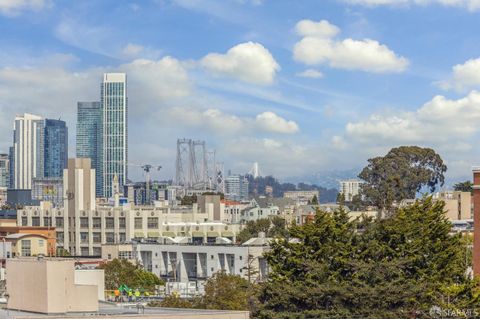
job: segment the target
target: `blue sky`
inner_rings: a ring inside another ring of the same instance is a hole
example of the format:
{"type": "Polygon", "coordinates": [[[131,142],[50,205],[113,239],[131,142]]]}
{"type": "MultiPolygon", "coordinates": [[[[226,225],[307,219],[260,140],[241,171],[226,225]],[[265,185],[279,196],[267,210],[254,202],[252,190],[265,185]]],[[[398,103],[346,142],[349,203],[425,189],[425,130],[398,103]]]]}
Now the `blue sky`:
{"type": "MultiPolygon", "coordinates": [[[[325,170],[362,168],[370,157],[383,155],[392,147],[400,145],[420,145],[434,148],[447,161],[449,181],[470,178],[472,165],[480,163],[477,145],[480,117],[480,94],[475,91],[480,85],[480,43],[478,39],[480,4],[478,0],[206,0],[108,1],[0,0],[0,137],[0,151],[6,152],[11,140],[11,131],[14,114],[25,112],[67,120],[70,132],[71,157],[74,155],[76,101],[98,100],[101,73],[111,71],[127,72],[129,85],[130,139],[130,162],[160,164],[165,168],[157,178],[172,178],[177,137],[203,138],[230,170],[241,173],[248,171],[253,162],[258,162],[262,172],[286,179],[313,174],[325,170]]],[[[142,176],[132,168],[133,177],[142,176]]]]}

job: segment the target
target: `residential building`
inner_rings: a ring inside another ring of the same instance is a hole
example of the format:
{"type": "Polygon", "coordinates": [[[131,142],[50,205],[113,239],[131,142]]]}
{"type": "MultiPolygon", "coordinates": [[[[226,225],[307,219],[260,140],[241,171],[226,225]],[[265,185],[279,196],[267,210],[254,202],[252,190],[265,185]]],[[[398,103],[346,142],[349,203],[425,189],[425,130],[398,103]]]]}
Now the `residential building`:
{"type": "Polygon", "coordinates": [[[346,180],[340,181],[340,191],[339,189],[340,194],[343,194],[346,202],[351,202],[353,199],[353,197],[359,194],[362,182],[361,180],[355,179],[350,179],[346,180]]]}
{"type": "Polygon", "coordinates": [[[9,158],[8,154],[0,154],[0,188],[4,188],[5,189],[9,187],[9,181],[10,169],[9,158]]]}
{"type": "Polygon", "coordinates": [[[7,278],[7,292],[9,296],[7,303],[7,308],[36,313],[53,314],[64,314],[72,312],[93,312],[98,311],[99,307],[98,298],[98,285],[87,285],[83,280],[79,285],[75,273],[75,261],[73,260],[42,258],[41,259],[29,258],[16,258],[7,260],[6,266],[7,278]]]}
{"type": "MultiPolygon", "coordinates": [[[[56,256],[56,251],[57,243],[55,227],[49,226],[48,217],[44,219],[44,226],[22,226],[28,224],[27,218],[24,214],[20,219],[22,224],[17,225],[16,222],[15,225],[10,225],[0,226],[0,241],[9,237],[7,236],[20,234],[25,235],[38,235],[46,240],[46,245],[42,245],[41,248],[46,250],[42,254],[49,256],[56,256]]],[[[36,215],[29,217],[32,219],[30,224],[40,225],[40,218],[36,215]]]]}
{"type": "Polygon", "coordinates": [[[12,257],[25,257],[36,256],[40,255],[47,256],[48,255],[47,242],[47,237],[37,234],[19,233],[14,234],[10,234],[5,237],[5,241],[10,242],[12,246],[12,257]]]}
{"type": "Polygon", "coordinates": [[[261,196],[255,198],[251,200],[249,206],[243,209],[240,214],[240,222],[245,223],[249,221],[255,221],[259,219],[271,218],[277,216],[285,219],[288,225],[293,221],[296,205],[296,200],[289,198],[274,198],[261,196]]]}
{"type": "Polygon", "coordinates": [[[112,187],[112,181],[116,175],[118,178],[121,191],[128,178],[128,172],[127,168],[128,158],[128,116],[127,93],[127,79],[125,73],[105,73],[101,87],[101,98],[103,126],[102,132],[103,136],[102,157],[103,193],[103,197],[109,198],[113,196],[112,187]]]}
{"type": "Polygon", "coordinates": [[[63,178],[63,170],[67,167],[68,153],[68,130],[65,122],[60,120],[45,119],[44,124],[44,172],[43,177],[50,178],[63,178]]]}
{"type": "Polygon", "coordinates": [[[318,190],[311,190],[307,191],[305,190],[302,190],[298,191],[285,191],[283,197],[286,198],[292,199],[296,201],[297,205],[308,205],[315,197],[319,203],[320,199],[320,195],[318,190]]]}
{"type": "Polygon", "coordinates": [[[445,209],[447,218],[451,221],[473,219],[472,204],[472,196],[470,192],[452,191],[443,191],[434,194],[434,199],[445,201],[445,209]]]}
{"type": "Polygon", "coordinates": [[[249,196],[249,184],[248,180],[245,176],[239,175],[230,175],[225,178],[225,198],[232,200],[247,200],[249,196]]]}
{"type": "Polygon", "coordinates": [[[222,205],[223,215],[223,221],[227,223],[240,223],[241,221],[241,212],[245,209],[250,206],[250,202],[244,202],[228,200],[222,200],[221,205],[222,205]]]}
{"type": "Polygon", "coordinates": [[[52,203],[56,207],[63,207],[64,198],[63,183],[63,177],[45,177],[43,178],[35,178],[33,179],[31,195],[33,200],[44,201],[48,201],[52,203]]]}
{"type": "Polygon", "coordinates": [[[103,117],[102,104],[99,102],[77,102],[76,151],[76,158],[90,158],[92,167],[96,173],[96,197],[102,197],[103,193],[103,176],[102,172],[103,166],[102,162],[103,150],[103,132],[103,117]]]}
{"type": "Polygon", "coordinates": [[[25,114],[16,116],[14,121],[13,148],[11,148],[13,161],[13,188],[18,189],[31,189],[33,178],[44,176],[44,127],[44,122],[41,117],[36,115],[25,113],[25,114]]]}

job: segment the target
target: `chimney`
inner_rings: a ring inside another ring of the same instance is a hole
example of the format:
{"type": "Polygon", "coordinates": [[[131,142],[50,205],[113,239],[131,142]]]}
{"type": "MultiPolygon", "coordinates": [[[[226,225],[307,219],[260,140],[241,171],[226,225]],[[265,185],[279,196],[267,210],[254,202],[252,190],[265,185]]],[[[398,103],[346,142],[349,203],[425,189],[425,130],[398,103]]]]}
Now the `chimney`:
{"type": "Polygon", "coordinates": [[[474,228],[473,256],[473,272],[474,276],[480,276],[480,167],[473,167],[473,194],[474,228]]]}

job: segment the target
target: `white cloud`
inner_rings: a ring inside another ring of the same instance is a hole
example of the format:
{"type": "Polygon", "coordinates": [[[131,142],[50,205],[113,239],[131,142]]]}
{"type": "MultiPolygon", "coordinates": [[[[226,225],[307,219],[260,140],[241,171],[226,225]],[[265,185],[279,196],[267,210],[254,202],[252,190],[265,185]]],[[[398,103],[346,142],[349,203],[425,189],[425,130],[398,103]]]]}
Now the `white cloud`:
{"type": "Polygon", "coordinates": [[[304,71],[296,74],[296,75],[300,77],[313,78],[321,78],[323,77],[323,73],[317,70],[313,69],[308,69],[304,71]]]}
{"type": "Polygon", "coordinates": [[[452,69],[452,76],[450,80],[438,82],[437,84],[444,89],[453,89],[462,92],[474,88],[480,88],[480,58],[475,59],[471,59],[467,61],[463,64],[459,64],[455,65],[452,69]]]}
{"type": "Polygon", "coordinates": [[[351,70],[358,70],[376,73],[397,72],[402,72],[407,68],[409,63],[407,59],[398,55],[386,46],[372,39],[356,40],[348,38],[341,40],[334,39],[334,35],[339,32],[328,22],[324,20],[317,22],[307,20],[303,20],[297,23],[296,29],[297,33],[304,37],[294,45],[294,59],[308,65],[313,65],[328,64],[330,67],[351,70]]]}
{"type": "Polygon", "coordinates": [[[13,16],[18,15],[21,11],[28,10],[32,10],[37,11],[45,7],[49,4],[49,0],[0,0],[0,13],[9,16],[13,16]]]}
{"type": "Polygon", "coordinates": [[[257,125],[264,130],[267,131],[282,133],[294,133],[298,132],[299,128],[297,124],[293,121],[288,121],[283,118],[272,112],[265,112],[257,115],[255,120],[257,125]]]}
{"type": "Polygon", "coordinates": [[[264,85],[272,84],[276,74],[280,69],[280,67],[269,51],[261,44],[253,42],[245,42],[237,45],[228,50],[226,54],[210,53],[201,60],[201,65],[206,69],[218,75],[225,75],[247,82],[264,85]]]}
{"type": "Polygon", "coordinates": [[[125,56],[132,57],[132,56],[135,57],[139,55],[144,49],[144,47],[143,46],[131,43],[128,44],[128,45],[123,48],[122,52],[125,56]]]}
{"type": "Polygon", "coordinates": [[[357,5],[361,5],[369,7],[382,6],[380,5],[393,6],[402,6],[419,5],[423,6],[430,5],[440,5],[448,7],[455,7],[467,9],[471,11],[475,11],[480,9],[480,0],[340,0],[344,2],[357,5]]]}
{"type": "Polygon", "coordinates": [[[249,132],[251,133],[260,131],[273,133],[292,134],[298,132],[299,128],[297,124],[293,121],[288,121],[272,112],[265,112],[258,114],[255,118],[249,117],[242,117],[226,113],[218,109],[211,108],[204,110],[186,107],[174,107],[169,110],[169,116],[181,122],[185,125],[195,127],[202,127],[216,134],[229,135],[235,135],[242,132],[249,132]]]}
{"type": "Polygon", "coordinates": [[[457,100],[450,100],[442,96],[436,96],[431,100],[415,111],[395,111],[393,115],[373,114],[367,120],[348,123],[346,127],[346,134],[349,140],[372,145],[390,145],[410,143],[426,144],[449,148],[456,145],[470,138],[476,133],[480,131],[478,124],[480,120],[480,92],[473,91],[465,97],[457,100]]]}

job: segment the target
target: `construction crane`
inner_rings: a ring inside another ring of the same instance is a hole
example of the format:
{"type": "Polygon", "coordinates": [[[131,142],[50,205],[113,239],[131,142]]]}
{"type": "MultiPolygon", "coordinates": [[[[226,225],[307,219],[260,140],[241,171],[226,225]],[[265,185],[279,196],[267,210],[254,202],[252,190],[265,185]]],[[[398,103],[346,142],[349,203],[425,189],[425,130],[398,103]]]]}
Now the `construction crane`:
{"type": "Polygon", "coordinates": [[[149,164],[144,164],[142,165],[130,163],[128,165],[142,168],[145,173],[146,189],[146,195],[145,193],[146,200],[146,204],[150,204],[151,197],[150,196],[150,181],[151,183],[150,177],[150,173],[152,169],[155,169],[156,171],[160,171],[162,167],[163,166],[158,165],[156,166],[149,164]]]}

